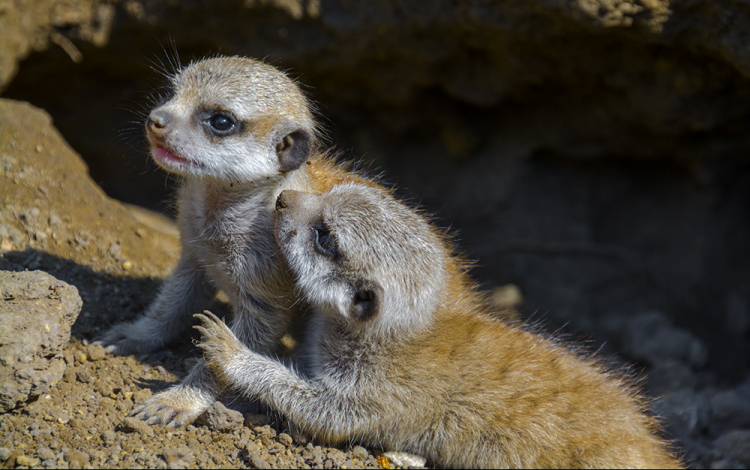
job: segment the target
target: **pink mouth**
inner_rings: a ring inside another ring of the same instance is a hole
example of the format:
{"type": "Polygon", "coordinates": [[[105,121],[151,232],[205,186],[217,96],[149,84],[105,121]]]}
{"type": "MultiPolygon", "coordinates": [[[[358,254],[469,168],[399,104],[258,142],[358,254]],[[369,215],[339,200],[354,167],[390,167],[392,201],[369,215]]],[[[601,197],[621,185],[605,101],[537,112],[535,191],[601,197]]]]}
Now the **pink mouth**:
{"type": "Polygon", "coordinates": [[[193,164],[192,161],[185,158],[179,157],[169,150],[165,148],[160,146],[155,146],[152,151],[153,156],[157,162],[167,165],[172,166],[185,166],[193,164]]]}

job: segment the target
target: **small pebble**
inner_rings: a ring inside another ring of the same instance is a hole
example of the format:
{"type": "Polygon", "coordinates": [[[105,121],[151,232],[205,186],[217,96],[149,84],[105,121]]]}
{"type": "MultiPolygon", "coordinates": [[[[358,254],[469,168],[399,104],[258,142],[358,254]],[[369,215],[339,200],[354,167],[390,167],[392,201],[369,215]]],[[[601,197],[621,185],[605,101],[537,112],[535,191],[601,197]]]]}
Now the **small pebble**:
{"type": "Polygon", "coordinates": [[[76,374],[77,377],[80,382],[85,383],[89,383],[93,382],[94,378],[89,372],[84,369],[83,370],[79,370],[76,374]]]}
{"type": "Polygon", "coordinates": [[[364,447],[360,446],[356,446],[352,449],[352,453],[353,457],[362,460],[362,461],[366,461],[369,455],[369,453],[364,447]]]}
{"type": "Polygon", "coordinates": [[[64,455],[64,460],[68,462],[71,469],[76,468],[82,468],[89,463],[89,455],[85,453],[78,450],[71,450],[64,455]]]}
{"type": "Polygon", "coordinates": [[[285,446],[290,446],[293,444],[293,440],[291,436],[285,433],[279,433],[278,438],[279,442],[285,446]]]}
{"type": "Polygon", "coordinates": [[[216,401],[202,414],[201,414],[196,421],[197,424],[206,425],[211,429],[223,433],[230,432],[241,429],[243,425],[243,415],[238,411],[227,409],[221,402],[216,401]]]}
{"type": "Polygon", "coordinates": [[[45,460],[54,459],[55,455],[50,448],[46,447],[42,447],[37,450],[37,454],[40,459],[45,460]]]}
{"type": "Polygon", "coordinates": [[[260,452],[261,450],[260,446],[253,442],[248,442],[243,448],[241,452],[242,456],[247,459],[252,455],[260,452]]]}
{"type": "Polygon", "coordinates": [[[261,469],[267,469],[271,468],[270,464],[263,458],[258,454],[253,454],[249,456],[250,463],[254,468],[261,469]]]}
{"type": "Polygon", "coordinates": [[[88,357],[91,361],[98,361],[104,359],[106,355],[104,348],[98,344],[90,345],[87,347],[88,357]]]}
{"type": "Polygon", "coordinates": [[[163,450],[162,455],[167,463],[167,464],[171,466],[175,464],[181,460],[189,454],[189,450],[185,447],[186,448],[177,448],[171,447],[163,450]]]}
{"type": "Polygon", "coordinates": [[[412,467],[423,468],[426,463],[426,459],[423,457],[405,452],[397,452],[392,451],[382,454],[387,457],[389,461],[393,462],[396,466],[407,467],[412,467]]]}
{"type": "Polygon", "coordinates": [[[30,457],[23,455],[19,455],[16,459],[15,465],[18,466],[33,467],[37,466],[40,462],[39,458],[30,457]]]}
{"type": "Polygon", "coordinates": [[[121,430],[125,432],[136,432],[143,435],[150,437],[154,437],[154,431],[152,427],[145,422],[139,419],[132,417],[127,417],[123,419],[120,425],[121,430]]]}
{"type": "Polygon", "coordinates": [[[108,446],[113,444],[116,442],[117,436],[115,432],[111,430],[107,430],[102,434],[101,438],[104,443],[108,445],[108,446]]]}

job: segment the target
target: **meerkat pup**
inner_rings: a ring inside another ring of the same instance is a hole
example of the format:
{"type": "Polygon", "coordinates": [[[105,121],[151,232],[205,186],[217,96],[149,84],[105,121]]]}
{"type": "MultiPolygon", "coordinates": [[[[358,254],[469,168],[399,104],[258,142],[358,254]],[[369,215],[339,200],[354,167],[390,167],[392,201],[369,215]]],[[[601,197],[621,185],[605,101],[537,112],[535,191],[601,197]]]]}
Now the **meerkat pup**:
{"type": "Polygon", "coordinates": [[[658,424],[646,413],[644,401],[630,383],[542,336],[491,318],[447,239],[425,219],[384,192],[356,184],[344,184],[320,196],[285,190],[277,199],[275,219],[276,239],[296,278],[298,290],[315,309],[314,318],[294,369],[246,348],[210,311],[200,315],[203,356],[221,381],[273,407],[308,434],[330,444],[356,442],[424,455],[432,465],[447,467],[595,467],[600,468],[679,467],[682,463],[670,453],[668,444],[658,437],[658,424]]]}
{"type": "MultiPolygon", "coordinates": [[[[292,277],[276,245],[271,227],[275,199],[281,191],[288,188],[320,193],[343,181],[359,181],[365,184],[374,184],[335,165],[331,159],[317,149],[315,124],[308,101],[294,81],[275,68],[252,59],[236,57],[219,57],[196,62],[179,71],[172,78],[172,97],[151,112],[145,125],[153,159],[164,169],[181,177],[178,205],[178,222],[183,253],[177,267],[165,281],[157,298],[142,317],[132,322],[119,324],[105,332],[98,340],[110,352],[118,354],[147,353],[161,348],[188,331],[194,313],[202,311],[218,289],[226,293],[233,307],[232,329],[237,337],[252,350],[267,354],[280,354],[279,345],[293,318],[305,311],[306,305],[295,298],[292,277]]],[[[149,422],[177,426],[191,422],[216,399],[217,390],[214,378],[201,361],[178,386],[155,395],[134,409],[133,414],[149,422]]]]}

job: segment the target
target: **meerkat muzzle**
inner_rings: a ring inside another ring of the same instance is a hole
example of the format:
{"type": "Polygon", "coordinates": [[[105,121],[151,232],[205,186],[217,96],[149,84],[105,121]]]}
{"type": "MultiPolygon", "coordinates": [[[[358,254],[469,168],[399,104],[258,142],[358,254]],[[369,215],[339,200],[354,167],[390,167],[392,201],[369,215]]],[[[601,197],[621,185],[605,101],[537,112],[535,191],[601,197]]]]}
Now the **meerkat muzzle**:
{"type": "Polygon", "coordinates": [[[158,109],[151,112],[147,120],[147,126],[148,130],[156,135],[160,136],[164,133],[166,128],[171,121],[171,116],[167,113],[158,109]]]}

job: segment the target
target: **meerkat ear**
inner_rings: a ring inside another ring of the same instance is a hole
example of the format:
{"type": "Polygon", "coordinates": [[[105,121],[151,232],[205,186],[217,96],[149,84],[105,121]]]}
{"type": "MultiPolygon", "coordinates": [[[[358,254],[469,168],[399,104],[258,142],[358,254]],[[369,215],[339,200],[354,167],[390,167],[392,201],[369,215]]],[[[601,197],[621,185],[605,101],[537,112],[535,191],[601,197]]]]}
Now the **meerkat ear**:
{"type": "Polygon", "coordinates": [[[298,129],[284,136],[276,145],[276,151],[280,169],[283,172],[288,172],[299,168],[309,157],[312,146],[312,138],[306,130],[298,129]]]}
{"type": "Polygon", "coordinates": [[[371,318],[377,314],[379,310],[381,297],[381,290],[379,286],[357,286],[352,302],[349,308],[349,317],[359,321],[365,321],[371,318]]]}

